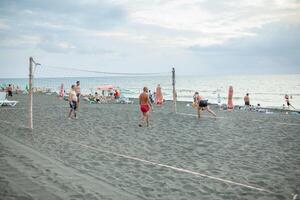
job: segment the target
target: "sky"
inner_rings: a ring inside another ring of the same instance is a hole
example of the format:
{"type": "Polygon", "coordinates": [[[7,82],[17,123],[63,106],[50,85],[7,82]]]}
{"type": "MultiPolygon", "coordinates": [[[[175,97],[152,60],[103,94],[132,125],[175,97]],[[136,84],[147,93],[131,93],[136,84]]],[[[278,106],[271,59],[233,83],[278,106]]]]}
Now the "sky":
{"type": "Polygon", "coordinates": [[[98,74],[61,69],[64,68],[75,68],[99,71],[137,73],[160,73],[169,72],[174,66],[178,75],[221,75],[274,74],[291,74],[300,73],[300,0],[179,0],[53,0],[49,1],[31,0],[0,0],[0,77],[28,77],[29,56],[33,57],[35,61],[42,64],[36,71],[36,76],[41,77],[72,76],[94,76],[98,74]]]}

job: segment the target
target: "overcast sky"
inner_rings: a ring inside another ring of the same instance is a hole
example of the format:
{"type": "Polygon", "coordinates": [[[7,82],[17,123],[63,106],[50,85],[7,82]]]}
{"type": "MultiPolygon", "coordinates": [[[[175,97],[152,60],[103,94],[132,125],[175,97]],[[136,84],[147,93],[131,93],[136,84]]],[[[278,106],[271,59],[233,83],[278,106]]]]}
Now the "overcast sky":
{"type": "Polygon", "coordinates": [[[28,59],[30,55],[43,66],[38,71],[38,76],[72,76],[79,73],[56,69],[50,67],[73,67],[91,70],[119,72],[169,72],[174,65],[178,74],[209,75],[252,74],[277,74],[300,73],[300,0],[231,0],[225,1],[213,0],[104,0],[53,0],[49,1],[33,0],[0,0],[0,77],[26,77],[28,73],[28,59]]]}

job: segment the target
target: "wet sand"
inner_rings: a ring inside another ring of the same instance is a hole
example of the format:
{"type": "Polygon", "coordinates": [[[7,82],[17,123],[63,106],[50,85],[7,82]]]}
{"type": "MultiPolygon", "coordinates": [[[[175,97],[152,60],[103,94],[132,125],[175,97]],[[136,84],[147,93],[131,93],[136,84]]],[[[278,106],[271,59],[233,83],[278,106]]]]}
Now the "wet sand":
{"type": "Polygon", "coordinates": [[[177,105],[179,114],[172,113],[172,103],[168,102],[162,107],[155,107],[151,115],[150,127],[138,127],[139,109],[137,104],[89,104],[83,101],[78,114],[78,119],[67,120],[68,103],[52,95],[35,94],[33,107],[34,123],[33,132],[21,126],[27,126],[27,96],[22,95],[14,96],[13,99],[20,101],[15,108],[0,107],[0,199],[154,199],[289,199],[293,199],[292,194],[300,194],[300,116],[277,112],[270,114],[237,110],[229,112],[212,107],[220,118],[214,119],[210,118],[208,112],[199,120],[195,117],[196,111],[181,101],[177,105]],[[197,175],[198,173],[265,189],[273,193],[267,192],[228,183],[197,175]],[[178,168],[190,171],[181,171],[178,168]]]}

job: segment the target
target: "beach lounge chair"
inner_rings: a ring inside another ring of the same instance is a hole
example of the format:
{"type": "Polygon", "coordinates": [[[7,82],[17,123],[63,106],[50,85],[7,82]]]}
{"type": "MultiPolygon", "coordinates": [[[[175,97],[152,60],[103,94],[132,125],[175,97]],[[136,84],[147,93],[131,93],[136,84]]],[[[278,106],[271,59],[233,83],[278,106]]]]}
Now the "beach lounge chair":
{"type": "Polygon", "coordinates": [[[0,106],[5,105],[7,105],[13,107],[19,102],[17,101],[10,101],[6,99],[6,93],[4,92],[0,92],[0,106]]]}
{"type": "Polygon", "coordinates": [[[118,103],[125,104],[133,104],[133,101],[132,101],[128,98],[123,95],[122,96],[122,92],[121,95],[119,99],[118,98],[116,102],[118,103]]]}

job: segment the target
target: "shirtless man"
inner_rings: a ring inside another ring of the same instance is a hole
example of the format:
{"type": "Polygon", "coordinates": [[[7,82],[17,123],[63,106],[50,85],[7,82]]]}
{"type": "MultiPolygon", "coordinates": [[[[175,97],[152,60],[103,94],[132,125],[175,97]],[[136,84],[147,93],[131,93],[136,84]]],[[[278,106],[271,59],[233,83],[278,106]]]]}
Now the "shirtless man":
{"type": "Polygon", "coordinates": [[[201,97],[197,91],[194,96],[195,101],[196,99],[198,110],[197,108],[198,113],[198,117],[200,120],[200,114],[202,110],[206,110],[215,117],[216,117],[216,114],[209,108],[208,104],[208,100],[205,100],[202,96],[201,97]]]}
{"type": "Polygon", "coordinates": [[[249,94],[248,92],[244,98],[245,107],[246,106],[250,106],[250,101],[249,94]]]}
{"type": "Polygon", "coordinates": [[[13,97],[11,96],[13,96],[12,90],[13,92],[13,88],[11,84],[9,84],[7,88],[8,97],[9,96],[13,97]]]}
{"type": "Polygon", "coordinates": [[[71,118],[72,111],[74,113],[74,117],[77,118],[76,114],[77,104],[77,100],[78,100],[75,90],[75,85],[72,85],[71,90],[69,94],[69,98],[68,99],[70,107],[70,109],[68,117],[70,120],[71,118]]]}
{"type": "MultiPolygon", "coordinates": [[[[149,88],[145,87],[144,86],[143,91],[140,95],[139,98],[140,109],[142,113],[142,122],[146,121],[147,127],[149,126],[149,112],[151,107],[152,107],[150,102],[149,99],[148,93],[148,89],[149,88]]],[[[139,126],[141,127],[142,125],[140,122],[139,126]]]]}
{"type": "Polygon", "coordinates": [[[81,95],[80,90],[80,81],[77,81],[76,83],[75,90],[77,98],[77,106],[79,109],[80,101],[80,93],[81,95]]]}

